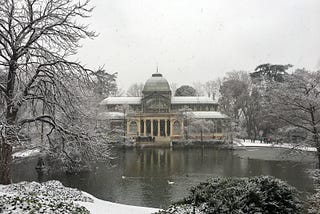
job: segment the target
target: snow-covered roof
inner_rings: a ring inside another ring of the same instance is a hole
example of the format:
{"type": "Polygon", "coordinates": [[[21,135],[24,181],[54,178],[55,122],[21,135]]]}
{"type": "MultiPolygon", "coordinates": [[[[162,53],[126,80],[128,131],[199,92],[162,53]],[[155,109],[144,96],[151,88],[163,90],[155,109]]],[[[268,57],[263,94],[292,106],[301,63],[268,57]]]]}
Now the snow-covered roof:
{"type": "Polygon", "coordinates": [[[190,112],[194,118],[201,119],[223,119],[228,118],[228,116],[221,113],[222,112],[214,111],[194,111],[190,112]]]}
{"type": "Polygon", "coordinates": [[[101,120],[112,119],[116,120],[117,119],[123,119],[124,117],[124,113],[120,112],[103,112],[98,114],[98,118],[101,120]]]}
{"type": "Polygon", "coordinates": [[[129,104],[133,105],[136,104],[140,104],[141,102],[141,97],[109,97],[107,98],[106,98],[100,102],[100,105],[120,105],[129,104]]]}
{"type": "MultiPolygon", "coordinates": [[[[171,99],[171,104],[217,104],[217,101],[211,99],[211,98],[204,96],[173,96],[171,99]]],[[[142,97],[110,97],[106,98],[100,102],[100,105],[123,105],[125,104],[132,105],[136,104],[137,105],[141,104],[141,101],[142,97]]]]}
{"type": "MultiPolygon", "coordinates": [[[[228,118],[228,116],[221,113],[222,112],[214,111],[189,111],[191,112],[186,112],[186,114],[190,114],[191,117],[191,114],[193,118],[200,119],[223,119],[228,118]]],[[[123,119],[124,117],[124,113],[122,112],[103,112],[98,114],[98,118],[101,120],[112,119],[116,120],[119,119],[123,119]]]]}
{"type": "Polygon", "coordinates": [[[171,103],[174,104],[216,104],[217,102],[208,97],[204,96],[173,96],[171,99],[171,103]]]}

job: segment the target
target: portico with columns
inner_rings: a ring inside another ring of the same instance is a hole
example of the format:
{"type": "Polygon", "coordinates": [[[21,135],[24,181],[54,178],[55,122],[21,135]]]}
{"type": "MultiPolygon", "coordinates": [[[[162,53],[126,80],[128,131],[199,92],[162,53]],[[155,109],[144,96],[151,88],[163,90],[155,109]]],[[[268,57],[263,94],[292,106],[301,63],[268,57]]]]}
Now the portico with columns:
{"type": "Polygon", "coordinates": [[[136,116],[132,116],[128,117],[127,122],[127,130],[128,136],[133,137],[137,136],[146,137],[156,137],[156,139],[159,139],[167,137],[181,137],[183,134],[183,121],[177,119],[175,114],[168,115],[155,115],[141,116],[143,115],[136,116]]]}

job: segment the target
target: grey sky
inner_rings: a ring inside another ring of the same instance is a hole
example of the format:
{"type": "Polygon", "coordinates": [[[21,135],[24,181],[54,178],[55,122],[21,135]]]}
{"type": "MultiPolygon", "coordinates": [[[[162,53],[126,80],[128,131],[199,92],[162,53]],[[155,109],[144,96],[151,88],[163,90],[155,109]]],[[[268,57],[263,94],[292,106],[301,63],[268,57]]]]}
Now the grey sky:
{"type": "Polygon", "coordinates": [[[175,82],[179,84],[191,84],[199,81],[203,82],[223,76],[227,72],[234,70],[244,70],[251,71],[258,65],[263,63],[292,64],[297,68],[304,67],[311,70],[320,69],[320,0],[176,0],[91,0],[91,4],[96,7],[89,21],[92,29],[101,34],[96,39],[83,41],[83,47],[79,52],[79,59],[90,67],[96,68],[103,64],[108,72],[118,72],[118,82],[121,88],[126,89],[134,82],[143,82],[155,72],[157,65],[169,82],[175,82]]]}

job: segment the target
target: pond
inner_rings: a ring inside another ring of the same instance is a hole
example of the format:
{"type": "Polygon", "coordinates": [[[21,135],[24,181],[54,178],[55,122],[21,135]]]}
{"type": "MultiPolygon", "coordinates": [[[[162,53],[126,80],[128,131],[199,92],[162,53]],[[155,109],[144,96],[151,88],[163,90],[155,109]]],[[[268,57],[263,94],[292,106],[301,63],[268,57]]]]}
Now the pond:
{"type": "Polygon", "coordinates": [[[59,180],[66,186],[75,187],[88,192],[98,198],[121,203],[142,206],[157,207],[161,208],[184,197],[188,192],[189,188],[209,178],[220,176],[231,177],[241,177],[261,175],[270,175],[286,181],[304,194],[313,191],[312,181],[307,176],[306,169],[314,167],[315,158],[313,153],[298,153],[292,156],[286,156],[283,149],[257,148],[251,148],[239,150],[232,150],[212,148],[169,149],[153,148],[147,149],[116,149],[112,151],[113,156],[117,158],[112,161],[112,165],[103,163],[97,164],[94,171],[75,175],[57,174],[50,174],[39,177],[35,169],[36,159],[29,159],[26,161],[17,162],[14,166],[13,171],[14,182],[25,180],[30,181],[42,181],[54,179],[59,180]]]}

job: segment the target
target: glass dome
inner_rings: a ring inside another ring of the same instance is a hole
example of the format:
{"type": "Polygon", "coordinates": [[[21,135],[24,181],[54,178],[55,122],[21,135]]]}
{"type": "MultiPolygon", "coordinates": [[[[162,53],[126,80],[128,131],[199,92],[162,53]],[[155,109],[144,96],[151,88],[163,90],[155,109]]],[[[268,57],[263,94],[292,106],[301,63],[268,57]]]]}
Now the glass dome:
{"type": "Polygon", "coordinates": [[[171,91],[170,88],[168,81],[161,75],[163,74],[158,73],[154,73],[151,78],[148,79],[145,84],[143,90],[143,92],[153,92],[157,91],[162,92],[169,92],[171,91]]]}

